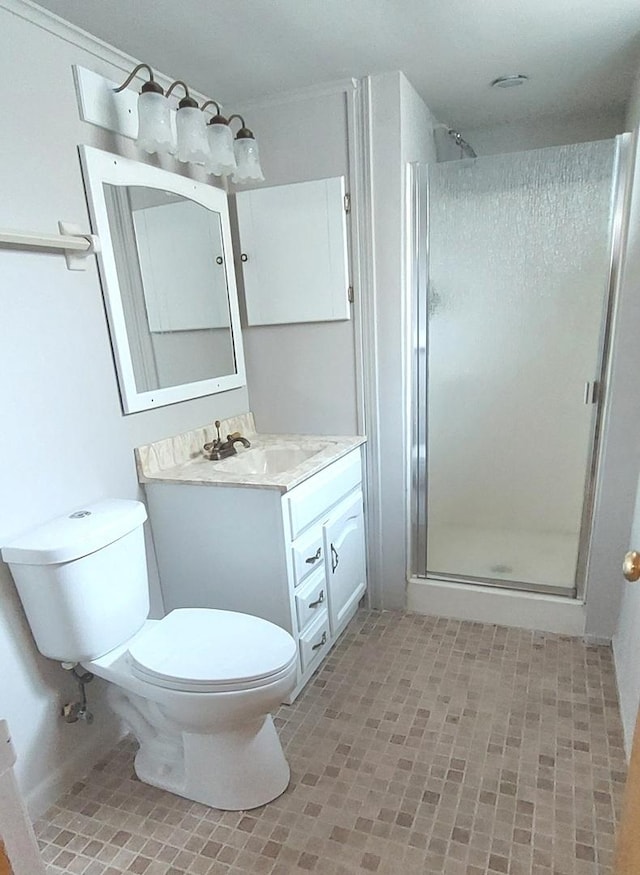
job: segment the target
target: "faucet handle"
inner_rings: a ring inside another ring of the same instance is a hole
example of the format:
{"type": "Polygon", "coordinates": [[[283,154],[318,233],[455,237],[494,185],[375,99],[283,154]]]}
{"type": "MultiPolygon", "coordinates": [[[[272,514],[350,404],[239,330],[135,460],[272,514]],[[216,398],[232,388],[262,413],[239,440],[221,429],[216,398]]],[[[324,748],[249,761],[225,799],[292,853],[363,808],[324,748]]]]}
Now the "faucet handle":
{"type": "Polygon", "coordinates": [[[238,440],[242,438],[241,432],[235,432],[227,435],[227,440],[229,441],[238,440]]]}
{"type": "Polygon", "coordinates": [[[220,426],[221,424],[219,420],[215,420],[214,424],[217,432],[217,436],[215,440],[204,444],[203,449],[209,452],[217,450],[222,443],[220,435],[220,426]]]}

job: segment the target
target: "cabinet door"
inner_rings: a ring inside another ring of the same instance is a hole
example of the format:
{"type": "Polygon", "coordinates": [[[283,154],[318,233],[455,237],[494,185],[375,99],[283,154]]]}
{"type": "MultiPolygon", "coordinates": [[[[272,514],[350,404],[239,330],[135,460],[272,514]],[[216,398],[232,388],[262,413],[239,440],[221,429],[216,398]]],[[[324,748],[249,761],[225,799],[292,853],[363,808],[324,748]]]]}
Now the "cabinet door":
{"type": "Polygon", "coordinates": [[[347,252],[347,227],[344,203],[345,191],[345,177],[323,179],[238,192],[235,196],[242,253],[242,269],[248,325],[260,325],[345,320],[350,318],[350,306],[348,300],[349,271],[347,252]]]}
{"type": "Polygon", "coordinates": [[[338,505],[324,525],[324,537],[327,572],[330,623],[333,637],[341,631],[366,589],[366,569],[363,506],[362,492],[359,490],[338,505]]]}

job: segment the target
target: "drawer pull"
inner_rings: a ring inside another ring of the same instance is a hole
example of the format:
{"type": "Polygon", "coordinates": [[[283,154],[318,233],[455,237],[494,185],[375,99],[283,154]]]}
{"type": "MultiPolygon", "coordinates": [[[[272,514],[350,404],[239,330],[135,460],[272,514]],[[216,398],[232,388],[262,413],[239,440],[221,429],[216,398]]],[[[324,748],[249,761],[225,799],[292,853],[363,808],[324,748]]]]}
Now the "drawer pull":
{"type": "Polygon", "coordinates": [[[317,650],[326,644],[327,640],[327,635],[326,631],[324,631],[321,640],[317,644],[313,645],[311,649],[315,651],[316,650],[317,650]]]}
{"type": "Polygon", "coordinates": [[[331,547],[331,567],[332,573],[335,573],[339,563],[339,555],[332,542],[331,547]]]}
{"type": "Polygon", "coordinates": [[[325,598],[324,591],[325,590],[321,590],[319,594],[319,596],[317,600],[310,603],[309,603],[308,607],[311,608],[315,608],[322,604],[323,603],[325,598]]]}
{"type": "Polygon", "coordinates": [[[313,564],[321,558],[321,554],[322,552],[321,547],[319,547],[314,555],[309,557],[304,560],[308,564],[313,564]]]}

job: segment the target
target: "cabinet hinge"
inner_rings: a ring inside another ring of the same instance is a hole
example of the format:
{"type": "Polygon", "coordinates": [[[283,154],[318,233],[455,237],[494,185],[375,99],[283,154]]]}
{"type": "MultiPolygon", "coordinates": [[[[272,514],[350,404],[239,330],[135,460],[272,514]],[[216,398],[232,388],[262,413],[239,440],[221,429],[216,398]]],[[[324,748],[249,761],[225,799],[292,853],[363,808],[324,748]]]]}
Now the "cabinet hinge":
{"type": "Polygon", "coordinates": [[[353,304],[354,300],[354,288],[352,285],[348,287],[348,302],[353,304]]]}
{"type": "Polygon", "coordinates": [[[346,213],[350,213],[351,209],[351,197],[349,193],[344,194],[344,209],[346,213]]]}

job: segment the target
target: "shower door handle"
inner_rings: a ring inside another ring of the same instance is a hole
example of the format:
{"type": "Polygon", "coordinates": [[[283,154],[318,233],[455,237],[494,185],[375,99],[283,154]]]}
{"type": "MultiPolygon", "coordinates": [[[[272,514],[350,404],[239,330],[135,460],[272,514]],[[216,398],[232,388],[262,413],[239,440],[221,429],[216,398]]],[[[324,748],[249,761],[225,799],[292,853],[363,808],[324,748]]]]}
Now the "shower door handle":
{"type": "Polygon", "coordinates": [[[598,400],[599,396],[599,384],[596,380],[591,382],[585,382],[583,400],[585,405],[595,404],[598,400]]]}

